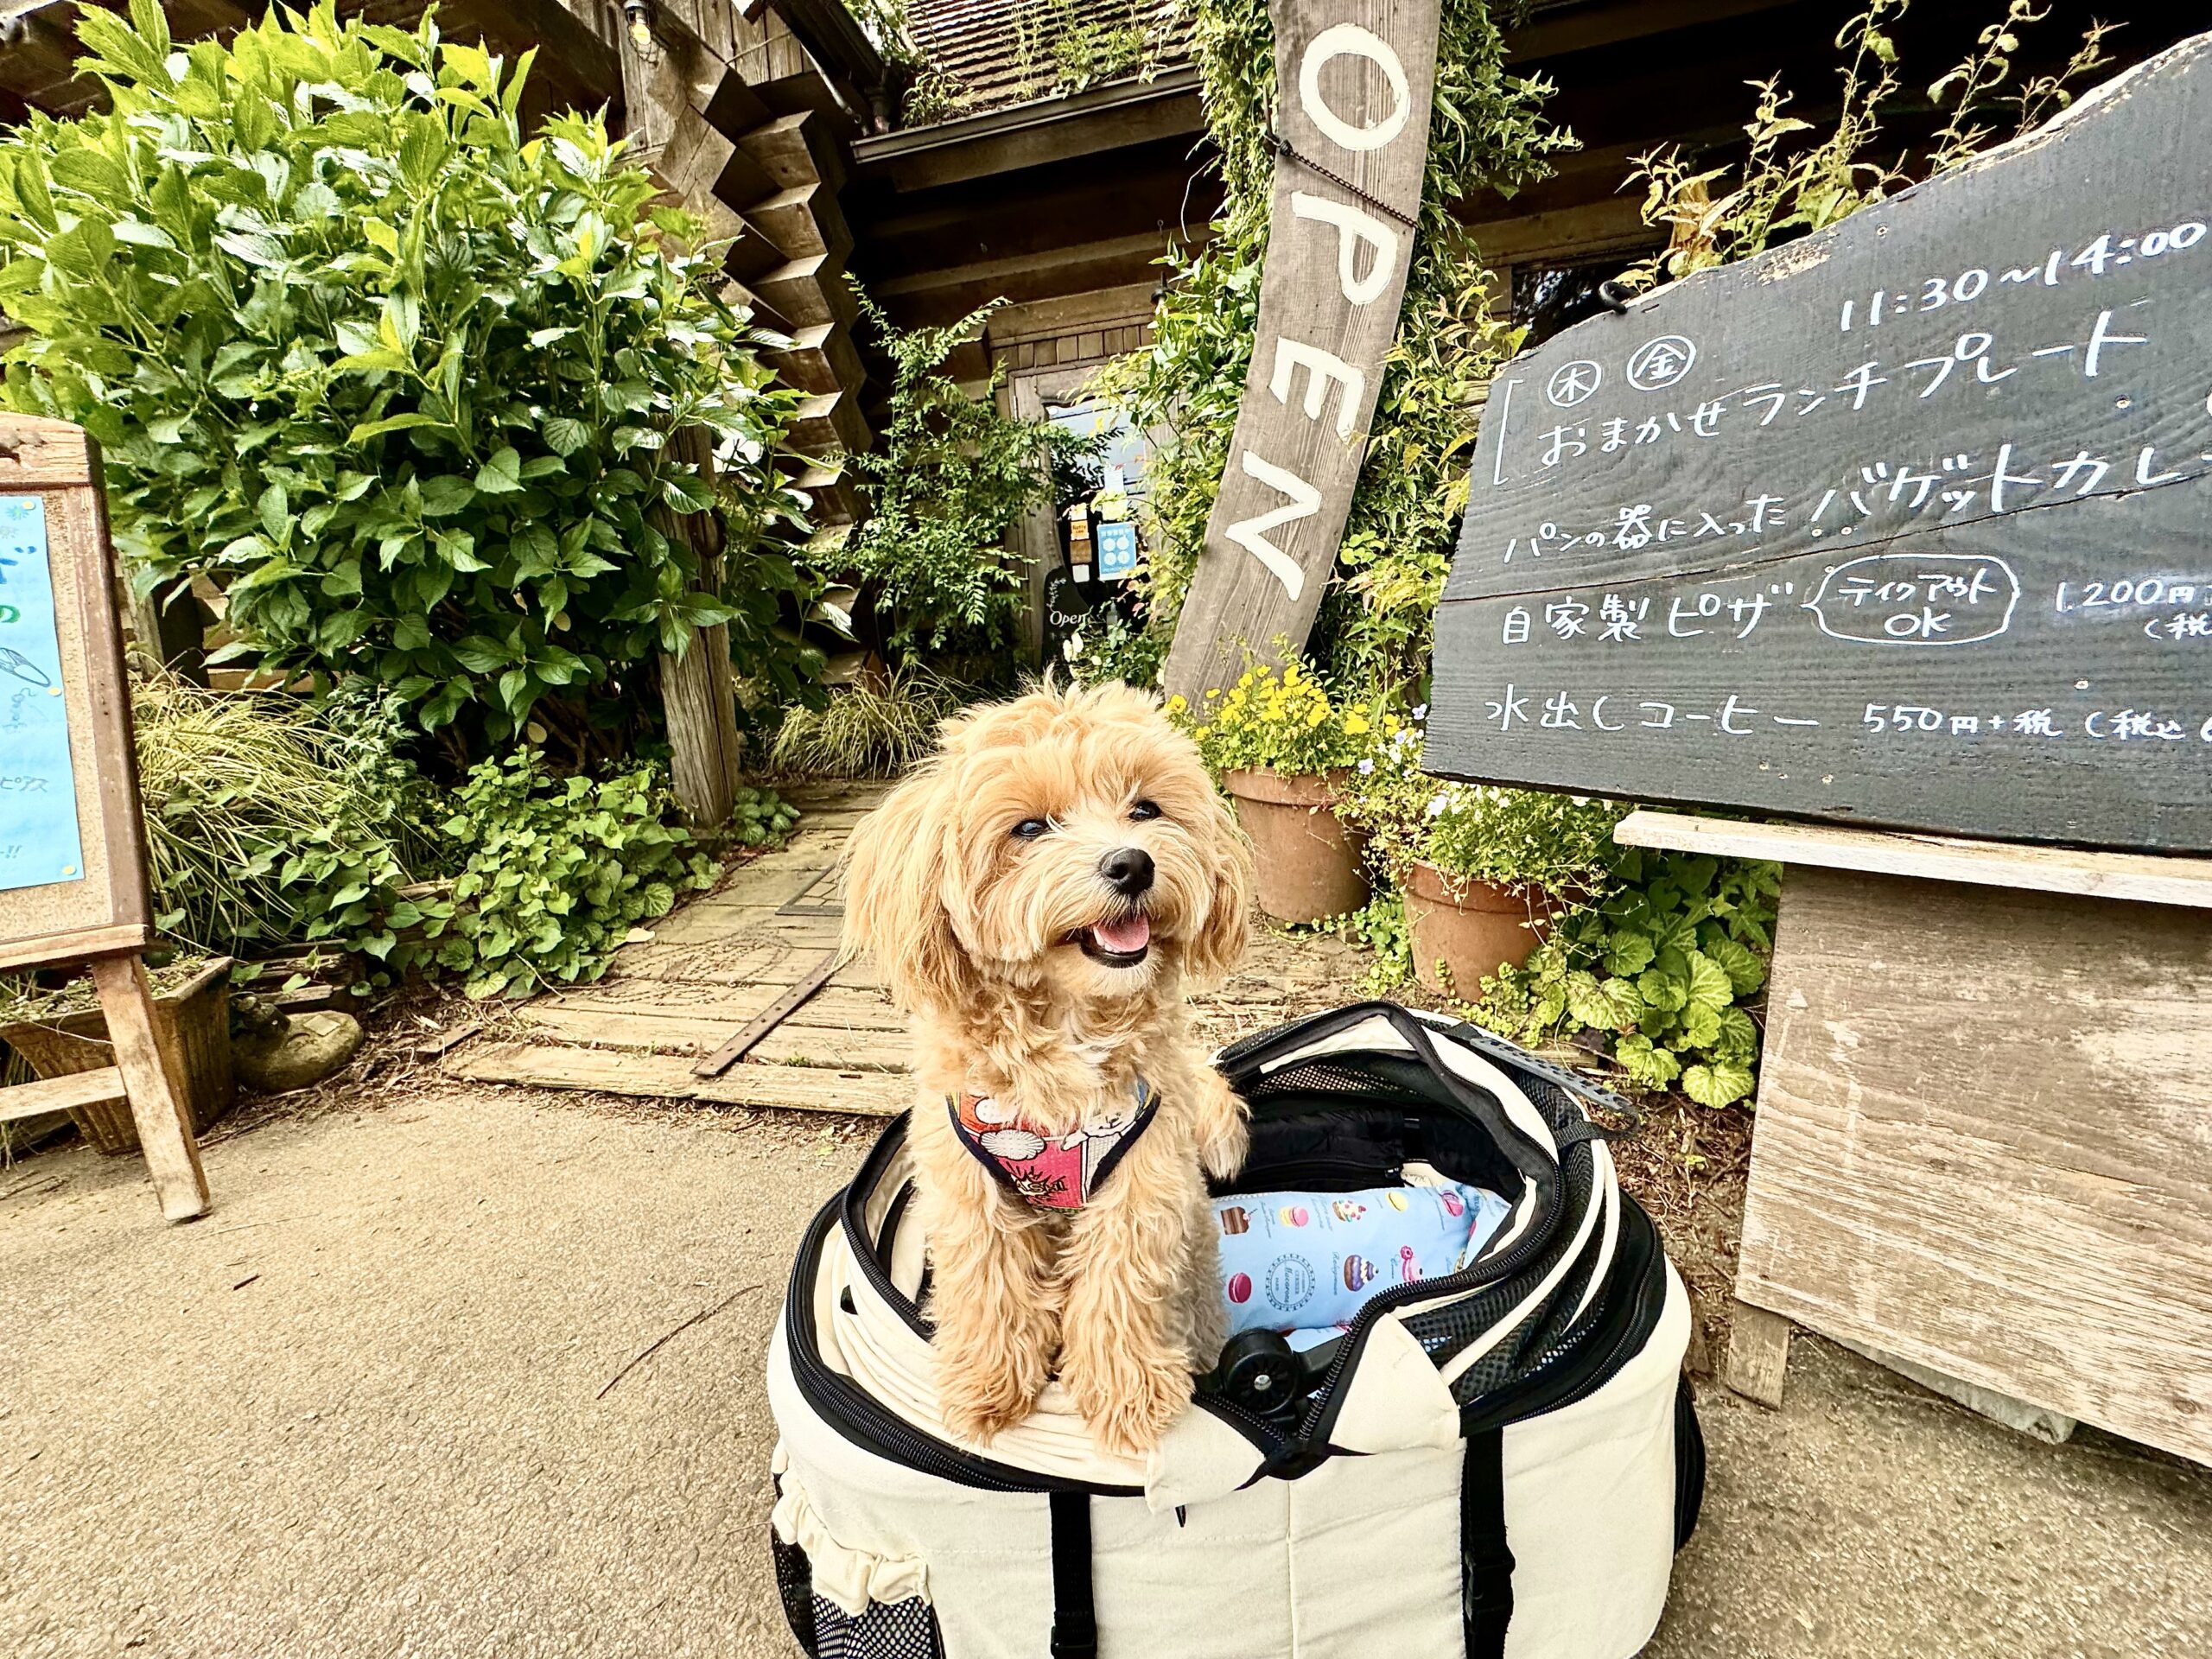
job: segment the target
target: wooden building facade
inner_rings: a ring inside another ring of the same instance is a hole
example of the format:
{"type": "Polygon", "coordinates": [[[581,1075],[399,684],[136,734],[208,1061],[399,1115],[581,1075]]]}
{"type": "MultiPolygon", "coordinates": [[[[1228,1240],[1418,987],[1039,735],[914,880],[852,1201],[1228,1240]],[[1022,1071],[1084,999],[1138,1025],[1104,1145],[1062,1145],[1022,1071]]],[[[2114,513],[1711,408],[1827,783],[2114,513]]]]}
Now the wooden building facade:
{"type": "MultiPolygon", "coordinates": [[[[869,446],[885,377],[871,371],[848,275],[901,324],[948,322],[992,300],[1003,302],[959,372],[978,383],[1001,366],[1009,407],[1032,415],[1068,406],[1100,363],[1146,343],[1166,251],[1201,242],[1219,200],[1185,18],[1129,0],[909,0],[909,25],[924,67],[889,60],[839,0],[442,0],[441,26],[512,54],[537,45],[533,105],[607,106],[671,192],[732,240],[728,274],[766,323],[794,339],[776,365],[808,397],[798,442],[826,521],[849,522],[855,507],[836,456],[869,446]]],[[[1739,143],[1758,80],[1777,75],[1815,123],[1836,103],[1837,31],[1861,8],[1856,0],[1533,0],[1508,36],[1515,69],[1552,83],[1551,115],[1580,139],[1550,178],[1510,199],[1488,195],[1461,205],[1510,305],[1544,331],[1574,316],[1588,287],[1656,244],[1626,182],[1637,155],[1669,144],[1718,155],[1739,143]]],[[[0,121],[83,110],[99,89],[73,72],[75,0],[0,0],[0,121]]],[[[1895,31],[1914,78],[1933,79],[2003,10],[1991,3],[1923,4],[1895,31]]],[[[2099,14],[2122,25],[2110,44],[2123,64],[2161,48],[2192,28],[2179,9],[2124,0],[2099,14]]],[[[262,10],[262,0],[168,0],[180,38],[233,30],[262,10]]],[[[2055,0],[2027,54],[2063,61],[2090,16],[2087,0],[2055,0]]],[[[404,23],[420,14],[422,0],[341,0],[340,10],[404,23]]],[[[1043,522],[1024,537],[1041,554],[1055,532],[1043,522]]]]}

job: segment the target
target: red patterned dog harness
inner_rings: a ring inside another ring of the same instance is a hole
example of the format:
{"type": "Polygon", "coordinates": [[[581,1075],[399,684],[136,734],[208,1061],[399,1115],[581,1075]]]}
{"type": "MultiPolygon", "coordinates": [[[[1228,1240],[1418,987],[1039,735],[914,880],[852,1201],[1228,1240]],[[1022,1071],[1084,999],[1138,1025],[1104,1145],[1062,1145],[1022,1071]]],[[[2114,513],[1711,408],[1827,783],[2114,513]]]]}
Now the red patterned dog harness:
{"type": "Polygon", "coordinates": [[[1135,1084],[1133,1105],[1127,1113],[1099,1125],[1081,1126],[1067,1135],[1046,1138],[1016,1122],[1014,1113],[991,1097],[969,1094],[948,1099],[948,1109],[957,1134],[969,1151],[1019,1198],[1040,1210],[1076,1210],[1084,1205],[1155,1116],[1159,1100],[1148,1084],[1141,1080],[1135,1084]]]}

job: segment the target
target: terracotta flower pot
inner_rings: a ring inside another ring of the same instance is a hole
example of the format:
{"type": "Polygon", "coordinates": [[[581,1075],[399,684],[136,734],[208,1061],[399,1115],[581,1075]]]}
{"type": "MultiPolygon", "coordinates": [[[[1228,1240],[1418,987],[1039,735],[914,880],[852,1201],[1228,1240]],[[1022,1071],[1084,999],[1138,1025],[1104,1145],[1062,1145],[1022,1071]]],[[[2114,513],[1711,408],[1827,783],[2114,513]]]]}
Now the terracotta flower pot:
{"type": "Polygon", "coordinates": [[[1363,855],[1369,837],[1344,824],[1335,813],[1336,785],[1331,775],[1287,775],[1260,768],[1227,772],[1222,786],[1236,803],[1238,818],[1252,842],[1255,855],[1257,905],[1268,915],[1284,922],[1309,923],[1364,906],[1371,893],[1363,855]]]}
{"type": "Polygon", "coordinates": [[[1425,862],[1414,865],[1402,883],[1416,978],[1424,989],[1469,1000],[1478,994],[1481,981],[1507,968],[1522,966],[1542,942],[1561,906],[1548,894],[1514,892],[1488,882],[1450,877],[1425,862]]]}
{"type": "MultiPolygon", "coordinates": [[[[202,1135],[236,1103],[229,1029],[229,976],[232,960],[222,957],[212,960],[187,982],[155,998],[155,1015],[178,1059],[183,1104],[194,1136],[202,1135]]],[[[115,1065],[104,1013],[96,1007],[52,1020],[0,1026],[0,1039],[22,1055],[41,1077],[53,1077],[115,1065]]],[[[69,1111],[79,1129],[99,1152],[112,1155],[132,1152],[140,1147],[137,1127],[127,1103],[117,1102],[69,1111]]]]}

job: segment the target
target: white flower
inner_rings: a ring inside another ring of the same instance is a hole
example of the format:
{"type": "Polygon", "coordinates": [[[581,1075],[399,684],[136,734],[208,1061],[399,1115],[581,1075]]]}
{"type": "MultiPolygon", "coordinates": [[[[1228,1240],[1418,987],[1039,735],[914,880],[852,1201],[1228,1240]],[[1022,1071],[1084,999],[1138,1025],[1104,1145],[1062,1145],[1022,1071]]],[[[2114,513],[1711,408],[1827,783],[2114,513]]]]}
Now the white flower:
{"type": "Polygon", "coordinates": [[[1410,718],[1416,722],[1426,721],[1428,711],[1428,704],[1423,703],[1415,706],[1411,711],[1410,718]]]}
{"type": "Polygon", "coordinates": [[[1357,770],[1363,774],[1371,774],[1374,770],[1374,761],[1370,759],[1362,759],[1357,764],[1357,770]]]}
{"type": "Polygon", "coordinates": [[[1440,817],[1446,809],[1448,798],[1440,793],[1431,799],[1427,807],[1425,816],[1432,820],[1440,817]]]}

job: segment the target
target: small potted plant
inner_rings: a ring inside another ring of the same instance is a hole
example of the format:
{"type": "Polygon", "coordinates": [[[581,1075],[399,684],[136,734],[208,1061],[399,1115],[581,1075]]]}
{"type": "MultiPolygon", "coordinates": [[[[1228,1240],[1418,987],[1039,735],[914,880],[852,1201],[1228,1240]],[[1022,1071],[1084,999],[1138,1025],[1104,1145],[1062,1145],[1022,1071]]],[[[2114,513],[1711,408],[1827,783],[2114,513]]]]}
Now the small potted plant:
{"type": "Polygon", "coordinates": [[[1399,723],[1374,702],[1338,698],[1308,670],[1294,660],[1280,672],[1264,664],[1250,667],[1226,693],[1208,692],[1205,707],[1194,721],[1178,699],[1170,699],[1170,712],[1189,723],[1201,751],[1255,847],[1257,901],[1263,912],[1282,922],[1307,923],[1357,910],[1368,902],[1370,888],[1364,858],[1367,836],[1339,817],[1336,805],[1347,777],[1399,723]]]}
{"type": "Polygon", "coordinates": [[[1408,726],[1354,770],[1342,794],[1345,815],[1366,831],[1403,897],[1416,980],[1427,991],[1471,1000],[1485,979],[1527,962],[1555,918],[1602,888],[1616,854],[1611,831],[1627,809],[1608,801],[1548,792],[1441,781],[1420,770],[1420,732],[1408,726]]]}

